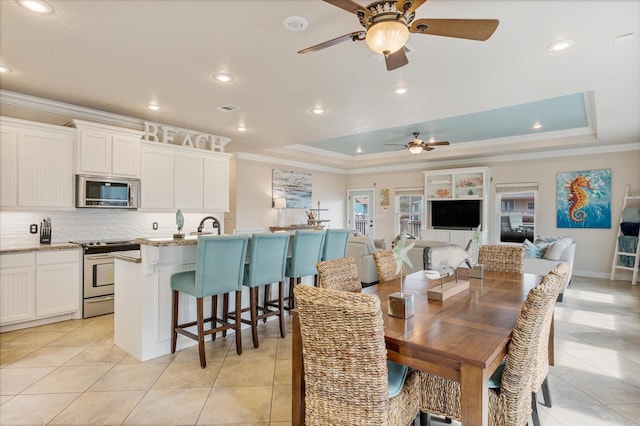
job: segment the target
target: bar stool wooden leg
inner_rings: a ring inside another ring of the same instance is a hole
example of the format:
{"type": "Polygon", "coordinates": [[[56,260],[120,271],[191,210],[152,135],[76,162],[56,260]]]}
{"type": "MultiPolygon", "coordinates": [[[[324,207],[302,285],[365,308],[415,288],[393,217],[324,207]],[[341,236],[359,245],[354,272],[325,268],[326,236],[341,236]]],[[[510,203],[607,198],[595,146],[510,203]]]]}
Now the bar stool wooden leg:
{"type": "MultiPolygon", "coordinates": [[[[223,296],[223,310],[222,319],[226,322],[228,322],[229,318],[228,312],[229,300],[229,295],[230,294],[226,293],[223,296]]],[[[222,332],[222,336],[226,338],[227,332],[228,331],[224,330],[222,332]]]]}
{"type": "MultiPolygon", "coordinates": [[[[250,319],[252,332],[252,336],[254,348],[258,348],[259,345],[258,340],[257,330],[258,300],[258,287],[250,287],[250,319]]],[[[239,318],[236,318],[236,321],[239,321],[239,318]]],[[[236,314],[239,312],[236,310],[236,314]]]]}
{"type": "MultiPolygon", "coordinates": [[[[218,311],[217,307],[217,303],[218,299],[217,295],[213,295],[212,298],[212,310],[211,329],[216,328],[217,324],[217,311],[218,311]]],[[[212,341],[215,341],[217,333],[213,332],[215,333],[212,333],[212,341]]]]}
{"type": "Polygon", "coordinates": [[[178,310],[179,292],[175,290],[172,290],[172,326],[171,349],[171,353],[175,353],[176,349],[177,341],[177,333],[176,329],[178,324],[178,310]]]}
{"type": "Polygon", "coordinates": [[[235,334],[237,355],[241,355],[242,351],[241,330],[241,323],[242,325],[241,316],[242,313],[241,308],[242,299],[241,301],[242,291],[236,291],[235,310],[235,334]]]}
{"type": "Polygon", "coordinates": [[[206,361],[204,345],[204,319],[203,298],[199,297],[197,300],[197,327],[200,362],[202,368],[206,368],[206,361]]]}
{"type": "MultiPolygon", "coordinates": [[[[284,281],[280,281],[279,284],[278,298],[279,302],[278,311],[279,311],[278,318],[279,316],[280,333],[282,338],[286,337],[285,336],[284,312],[284,281]]],[[[266,304],[265,307],[266,309],[266,304]]]]}
{"type": "MultiPolygon", "coordinates": [[[[271,284],[268,284],[264,286],[264,302],[263,306],[265,307],[265,310],[269,305],[271,289],[271,284]]],[[[267,319],[266,317],[264,318],[263,319],[263,323],[266,323],[267,319]]]]}

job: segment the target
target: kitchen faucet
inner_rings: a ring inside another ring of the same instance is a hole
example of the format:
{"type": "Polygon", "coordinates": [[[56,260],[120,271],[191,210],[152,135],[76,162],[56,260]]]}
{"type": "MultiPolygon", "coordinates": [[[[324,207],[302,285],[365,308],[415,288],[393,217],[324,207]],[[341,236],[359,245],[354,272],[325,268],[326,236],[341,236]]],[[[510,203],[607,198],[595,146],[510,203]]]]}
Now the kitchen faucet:
{"type": "Polygon", "coordinates": [[[219,236],[220,234],[220,223],[217,218],[216,218],[212,216],[207,216],[202,219],[197,229],[197,232],[200,233],[203,231],[205,222],[210,219],[213,223],[213,228],[217,228],[218,234],[219,236]]]}

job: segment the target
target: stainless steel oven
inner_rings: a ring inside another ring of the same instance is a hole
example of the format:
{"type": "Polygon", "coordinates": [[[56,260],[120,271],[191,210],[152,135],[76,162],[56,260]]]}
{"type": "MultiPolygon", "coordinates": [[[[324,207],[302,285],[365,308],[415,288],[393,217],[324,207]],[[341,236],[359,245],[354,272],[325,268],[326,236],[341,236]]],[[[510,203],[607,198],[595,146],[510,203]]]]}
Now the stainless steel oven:
{"type": "Polygon", "coordinates": [[[135,244],[131,241],[87,241],[75,243],[82,246],[84,251],[83,272],[83,317],[87,318],[112,313],[114,309],[114,261],[112,253],[118,251],[139,250],[139,244],[135,244]]]}

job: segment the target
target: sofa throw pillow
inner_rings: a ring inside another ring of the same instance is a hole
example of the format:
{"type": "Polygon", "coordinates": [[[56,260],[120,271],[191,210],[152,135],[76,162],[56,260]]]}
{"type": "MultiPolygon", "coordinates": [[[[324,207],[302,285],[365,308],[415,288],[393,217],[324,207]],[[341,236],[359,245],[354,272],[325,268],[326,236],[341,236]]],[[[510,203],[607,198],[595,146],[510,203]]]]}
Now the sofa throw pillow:
{"type": "Polygon", "coordinates": [[[560,260],[565,251],[573,241],[571,238],[566,237],[558,240],[552,243],[546,250],[543,256],[544,259],[553,260],[560,260]]]}
{"type": "Polygon", "coordinates": [[[544,247],[539,247],[527,239],[524,240],[523,246],[525,250],[525,258],[541,258],[544,254],[544,247]]]}

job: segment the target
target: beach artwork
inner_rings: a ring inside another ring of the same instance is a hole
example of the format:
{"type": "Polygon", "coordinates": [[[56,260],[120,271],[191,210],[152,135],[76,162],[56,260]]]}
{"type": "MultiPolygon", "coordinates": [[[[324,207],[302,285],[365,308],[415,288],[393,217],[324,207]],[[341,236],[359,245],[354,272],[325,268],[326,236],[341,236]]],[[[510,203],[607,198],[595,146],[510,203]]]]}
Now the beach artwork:
{"type": "Polygon", "coordinates": [[[312,205],[312,189],[311,174],[291,171],[272,169],[272,206],[275,206],[275,198],[286,198],[286,208],[303,209],[309,209],[312,205]]]}
{"type": "Polygon", "coordinates": [[[557,173],[556,185],[557,228],[611,228],[611,169],[564,172],[557,173]]]}

